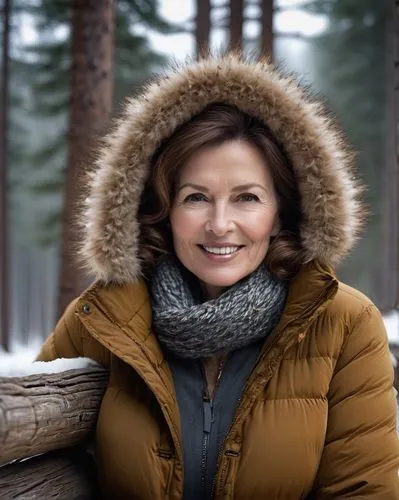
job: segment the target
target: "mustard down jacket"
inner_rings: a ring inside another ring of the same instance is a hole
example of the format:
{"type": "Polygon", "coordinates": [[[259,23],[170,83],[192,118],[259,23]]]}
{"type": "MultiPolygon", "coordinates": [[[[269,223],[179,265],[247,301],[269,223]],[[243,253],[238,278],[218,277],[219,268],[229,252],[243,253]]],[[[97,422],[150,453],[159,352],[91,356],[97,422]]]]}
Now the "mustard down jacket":
{"type": "Polygon", "coordinates": [[[210,58],[171,69],[169,73],[147,87],[141,95],[129,101],[124,114],[100,154],[83,218],[84,240],[82,253],[87,265],[97,279],[94,284],[70,305],[37,356],[39,360],[83,356],[90,357],[110,369],[110,381],[102,403],[97,428],[97,453],[100,481],[106,499],[181,500],[183,487],[182,447],[179,414],[171,372],[151,327],[151,306],[146,284],[140,276],[138,208],[152,153],[177,127],[212,102],[225,102],[257,116],[267,123],[289,153],[298,180],[303,214],[301,234],[307,262],[290,285],[288,298],[281,320],[263,346],[262,353],[248,381],[220,453],[214,493],[214,499],[276,499],[280,500],[353,498],[380,500],[399,499],[399,449],[396,428],[396,402],[392,387],[393,375],[385,330],[378,310],[364,295],[337,280],[333,270],[337,262],[353,247],[361,215],[356,183],[340,136],[325,116],[321,107],[305,94],[292,79],[279,75],[268,62],[250,63],[231,55],[220,58],[210,58]]]}

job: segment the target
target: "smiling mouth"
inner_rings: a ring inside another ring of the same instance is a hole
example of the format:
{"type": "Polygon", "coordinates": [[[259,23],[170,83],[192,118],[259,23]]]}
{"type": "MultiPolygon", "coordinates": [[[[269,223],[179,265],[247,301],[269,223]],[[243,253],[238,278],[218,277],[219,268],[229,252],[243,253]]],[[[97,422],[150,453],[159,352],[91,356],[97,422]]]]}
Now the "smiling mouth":
{"type": "Polygon", "coordinates": [[[201,245],[198,245],[203,251],[209,254],[216,255],[232,255],[234,254],[244,246],[233,246],[217,247],[201,245]]]}

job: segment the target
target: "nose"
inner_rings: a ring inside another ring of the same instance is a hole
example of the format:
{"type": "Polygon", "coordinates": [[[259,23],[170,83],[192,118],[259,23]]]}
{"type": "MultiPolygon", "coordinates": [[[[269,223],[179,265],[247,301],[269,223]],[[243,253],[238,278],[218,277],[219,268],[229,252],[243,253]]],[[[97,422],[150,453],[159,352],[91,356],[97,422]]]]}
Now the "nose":
{"type": "Polygon", "coordinates": [[[223,236],[229,232],[233,229],[234,225],[231,215],[227,206],[223,205],[217,205],[219,206],[214,206],[207,221],[205,229],[208,231],[212,232],[217,236],[223,236]]]}

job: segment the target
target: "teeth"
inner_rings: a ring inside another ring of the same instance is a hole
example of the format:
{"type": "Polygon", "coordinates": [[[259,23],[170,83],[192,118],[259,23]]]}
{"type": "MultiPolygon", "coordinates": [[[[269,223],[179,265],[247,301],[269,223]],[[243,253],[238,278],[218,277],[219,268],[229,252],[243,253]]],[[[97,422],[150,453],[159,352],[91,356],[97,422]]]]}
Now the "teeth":
{"type": "Polygon", "coordinates": [[[232,254],[236,252],[239,248],[240,247],[212,247],[204,246],[203,248],[208,252],[214,254],[218,254],[223,255],[232,254]]]}

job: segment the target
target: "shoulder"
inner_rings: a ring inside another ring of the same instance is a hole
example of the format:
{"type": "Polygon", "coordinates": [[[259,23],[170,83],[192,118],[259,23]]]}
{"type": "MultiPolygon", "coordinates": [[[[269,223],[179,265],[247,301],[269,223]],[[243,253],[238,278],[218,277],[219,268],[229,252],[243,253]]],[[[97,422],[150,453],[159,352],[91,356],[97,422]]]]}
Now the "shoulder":
{"type": "Polygon", "coordinates": [[[93,290],[97,287],[93,286],[71,301],[58,321],[56,326],[52,334],[47,340],[43,347],[38,359],[47,360],[58,358],[85,357],[89,358],[106,367],[110,366],[110,351],[93,337],[87,328],[82,318],[90,309],[90,305],[89,298],[92,296],[93,290]]]}
{"type": "Polygon", "coordinates": [[[105,284],[100,282],[96,282],[79,297],[75,305],[75,312],[80,316],[86,306],[93,306],[104,312],[105,316],[113,319],[116,323],[121,324],[130,322],[133,317],[138,314],[142,316],[144,321],[151,321],[151,311],[149,291],[145,279],[134,282],[123,284],[105,284]]]}
{"type": "Polygon", "coordinates": [[[381,317],[381,315],[375,304],[364,294],[358,290],[342,282],[338,281],[337,293],[328,304],[325,313],[333,318],[341,321],[347,327],[352,327],[360,320],[371,315],[381,317]]]}
{"type": "Polygon", "coordinates": [[[85,356],[94,359],[104,365],[109,365],[112,356],[109,347],[109,339],[104,343],[100,340],[108,337],[111,331],[116,332],[116,336],[123,330],[146,332],[151,328],[151,307],[148,289],[143,279],[134,283],[122,284],[105,284],[101,282],[96,282],[71,303],[64,314],[65,325],[71,324],[71,336],[76,336],[80,339],[85,356]]]}
{"type": "Polygon", "coordinates": [[[338,282],[338,289],[336,294],[333,299],[329,302],[324,313],[324,317],[337,338],[341,339],[341,354],[346,350],[350,350],[354,353],[369,349],[378,351],[382,350],[388,352],[388,339],[381,313],[373,302],[365,295],[361,292],[342,282],[338,282]]]}
{"type": "Polygon", "coordinates": [[[331,275],[329,279],[335,279],[336,291],[332,297],[324,303],[309,326],[310,330],[309,342],[311,347],[316,353],[337,359],[341,358],[344,353],[350,351],[354,356],[364,350],[370,349],[378,351],[382,350],[388,352],[388,340],[383,320],[379,310],[371,300],[361,292],[344,283],[338,281],[331,275]]]}

